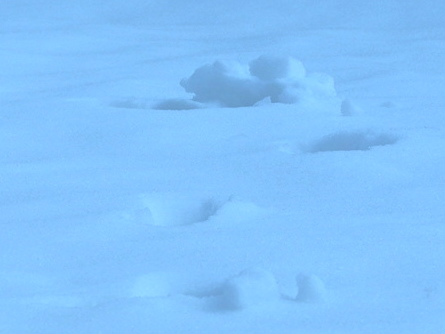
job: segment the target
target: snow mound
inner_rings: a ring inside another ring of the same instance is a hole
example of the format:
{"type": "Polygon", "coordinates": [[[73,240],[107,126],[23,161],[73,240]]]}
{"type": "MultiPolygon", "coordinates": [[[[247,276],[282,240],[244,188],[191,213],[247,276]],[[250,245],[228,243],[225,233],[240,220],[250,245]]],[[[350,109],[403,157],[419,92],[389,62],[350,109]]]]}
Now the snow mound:
{"type": "Polygon", "coordinates": [[[299,61],[291,57],[260,56],[252,61],[247,66],[236,62],[229,62],[217,61],[212,64],[207,64],[197,68],[191,76],[182,80],[180,84],[188,92],[194,94],[193,98],[194,102],[174,99],[164,101],[153,107],[157,109],[186,109],[198,107],[197,102],[224,107],[245,107],[257,105],[261,101],[270,100],[271,103],[283,103],[287,104],[302,103],[311,103],[315,101],[335,99],[336,95],[333,78],[325,74],[315,73],[307,74],[303,64],[299,61]]]}
{"type": "Polygon", "coordinates": [[[326,289],[324,284],[321,279],[314,275],[313,274],[309,275],[301,274],[297,276],[298,293],[296,299],[296,300],[302,302],[323,302],[326,298],[326,289]]]}
{"type": "Polygon", "coordinates": [[[382,146],[395,144],[399,139],[393,134],[388,134],[384,133],[378,134],[368,131],[359,131],[357,132],[339,132],[325,136],[309,145],[306,151],[311,153],[335,151],[365,151],[370,149],[375,146],[382,146]]]}
{"type": "Polygon", "coordinates": [[[255,268],[245,270],[236,276],[229,279],[225,282],[221,288],[221,294],[219,298],[219,308],[229,310],[238,310],[260,305],[266,305],[275,302],[279,297],[279,290],[274,275],[267,271],[255,268]]]}

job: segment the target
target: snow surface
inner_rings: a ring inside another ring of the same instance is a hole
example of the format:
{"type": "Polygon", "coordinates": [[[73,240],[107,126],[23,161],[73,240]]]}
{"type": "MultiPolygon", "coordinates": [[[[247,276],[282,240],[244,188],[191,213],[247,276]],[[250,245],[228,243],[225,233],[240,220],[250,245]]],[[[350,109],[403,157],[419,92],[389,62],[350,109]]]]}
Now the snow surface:
{"type": "Polygon", "coordinates": [[[389,333],[444,333],[445,327],[445,91],[445,30],[443,1],[375,1],[329,0],[320,2],[280,0],[244,1],[99,1],[4,0],[0,2],[0,276],[0,333],[58,334],[63,333],[389,333]]]}

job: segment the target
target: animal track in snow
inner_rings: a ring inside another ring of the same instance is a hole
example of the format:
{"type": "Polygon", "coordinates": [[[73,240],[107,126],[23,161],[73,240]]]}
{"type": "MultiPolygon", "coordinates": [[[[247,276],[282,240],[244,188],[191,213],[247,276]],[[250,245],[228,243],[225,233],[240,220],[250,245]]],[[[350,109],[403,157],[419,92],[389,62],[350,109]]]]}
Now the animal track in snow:
{"type": "Polygon", "coordinates": [[[231,196],[226,198],[202,197],[188,194],[162,193],[155,193],[141,196],[139,201],[132,210],[126,212],[125,219],[156,226],[179,226],[205,222],[211,219],[221,223],[239,223],[251,220],[265,212],[265,209],[259,207],[253,203],[235,199],[231,196]]]}
{"type": "Polygon", "coordinates": [[[144,211],[144,219],[148,224],[158,226],[172,226],[189,225],[206,221],[211,217],[224,205],[224,201],[220,201],[212,198],[202,199],[198,199],[184,195],[176,194],[153,194],[151,195],[144,195],[142,198],[142,206],[141,211],[144,211]]]}
{"type": "Polygon", "coordinates": [[[200,289],[195,289],[185,294],[198,298],[203,300],[205,309],[212,312],[216,312],[235,311],[254,307],[270,305],[279,300],[280,295],[277,283],[273,274],[262,269],[257,268],[245,269],[237,275],[229,278],[217,285],[204,287],[200,289]]]}
{"type": "Polygon", "coordinates": [[[222,292],[218,301],[218,306],[222,309],[233,310],[242,309],[258,305],[270,304],[278,300],[279,296],[279,292],[277,283],[273,274],[267,271],[255,268],[242,271],[240,274],[227,280],[222,286],[221,292],[222,292]]]}
{"type": "Polygon", "coordinates": [[[298,303],[322,303],[326,301],[327,292],[323,282],[317,276],[313,275],[299,274],[296,278],[296,283],[298,290],[298,295],[290,297],[280,293],[280,287],[273,273],[259,268],[251,268],[242,271],[237,275],[229,278],[217,285],[204,287],[200,289],[194,289],[185,294],[203,300],[206,310],[213,312],[238,311],[245,309],[271,307],[284,300],[291,301],[298,303]]]}
{"type": "Polygon", "coordinates": [[[376,146],[382,146],[395,144],[398,140],[398,137],[392,134],[382,133],[378,134],[370,131],[364,131],[350,132],[344,131],[327,135],[313,142],[306,147],[305,151],[311,153],[335,151],[366,151],[376,146]]]}

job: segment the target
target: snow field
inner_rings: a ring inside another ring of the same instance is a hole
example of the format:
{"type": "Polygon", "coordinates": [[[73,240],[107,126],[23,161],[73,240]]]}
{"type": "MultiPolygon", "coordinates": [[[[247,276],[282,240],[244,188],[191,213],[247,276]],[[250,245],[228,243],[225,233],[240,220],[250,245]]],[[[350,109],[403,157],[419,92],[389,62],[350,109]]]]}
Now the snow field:
{"type": "Polygon", "coordinates": [[[7,0],[0,3],[0,73],[0,224],[0,333],[222,333],[340,333],[345,334],[442,333],[445,295],[443,201],[445,197],[444,74],[442,64],[445,53],[440,1],[368,3],[334,0],[321,3],[207,1],[192,4],[177,0],[153,3],[140,0],[103,3],[91,1],[49,3],[45,0],[7,0]]]}

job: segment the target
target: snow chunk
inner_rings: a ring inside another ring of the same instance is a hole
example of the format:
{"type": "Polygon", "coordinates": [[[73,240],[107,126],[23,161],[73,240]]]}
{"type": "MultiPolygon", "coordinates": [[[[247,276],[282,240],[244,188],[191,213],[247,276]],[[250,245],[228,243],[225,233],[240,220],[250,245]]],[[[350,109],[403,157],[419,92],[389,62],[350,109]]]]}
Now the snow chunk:
{"type": "MultiPolygon", "coordinates": [[[[306,74],[306,70],[301,62],[291,57],[262,56],[251,61],[248,66],[235,62],[227,62],[217,61],[212,64],[207,64],[197,68],[191,76],[182,80],[180,84],[188,92],[194,94],[193,101],[224,107],[242,107],[253,106],[264,100],[269,100],[273,103],[282,103],[291,104],[331,99],[336,97],[333,78],[324,74],[306,74]]],[[[194,107],[195,105],[173,99],[163,102],[154,108],[160,108],[173,109],[194,107]]]]}
{"type": "Polygon", "coordinates": [[[260,269],[255,268],[242,271],[239,275],[229,279],[222,285],[222,293],[220,297],[220,307],[223,309],[242,309],[258,305],[263,305],[272,303],[279,298],[279,293],[277,284],[274,276],[270,272],[260,269]]]}
{"type": "Polygon", "coordinates": [[[239,64],[234,64],[224,63],[220,61],[216,61],[215,63],[206,65],[199,68],[187,79],[182,79],[181,84],[187,92],[194,93],[194,100],[201,102],[215,102],[227,107],[236,107],[251,106],[262,99],[267,96],[264,85],[258,81],[249,77],[247,69],[245,69],[239,64]]]}
{"type": "Polygon", "coordinates": [[[324,283],[317,276],[313,275],[300,274],[297,277],[298,294],[297,295],[296,300],[302,302],[323,302],[326,298],[326,289],[324,283]]]}

